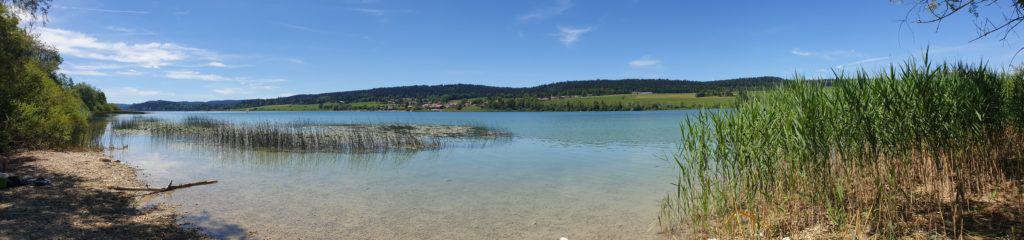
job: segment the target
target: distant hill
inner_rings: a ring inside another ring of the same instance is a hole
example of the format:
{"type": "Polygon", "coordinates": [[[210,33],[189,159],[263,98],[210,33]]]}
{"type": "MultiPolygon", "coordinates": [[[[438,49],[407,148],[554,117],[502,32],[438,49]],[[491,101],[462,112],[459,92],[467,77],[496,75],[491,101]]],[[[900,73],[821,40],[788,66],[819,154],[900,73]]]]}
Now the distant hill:
{"type": "Polygon", "coordinates": [[[493,97],[507,98],[582,95],[599,95],[622,94],[635,92],[670,93],[696,93],[704,91],[726,91],[755,90],[775,86],[787,80],[777,77],[753,77],[713,81],[698,81],[655,79],[593,80],[560,82],[525,88],[500,87],[466,84],[424,85],[378,88],[363,90],[314,94],[305,94],[268,99],[228,100],[197,102],[150,101],[126,106],[126,109],[142,111],[186,111],[235,109],[271,105],[294,104],[314,104],[326,102],[384,102],[397,99],[421,99],[435,101],[443,101],[474,98],[493,97]]]}
{"type": "Polygon", "coordinates": [[[190,111],[217,110],[230,109],[245,100],[224,100],[201,102],[193,102],[183,101],[179,102],[160,100],[150,101],[141,103],[128,105],[126,109],[140,111],[190,111]]]}

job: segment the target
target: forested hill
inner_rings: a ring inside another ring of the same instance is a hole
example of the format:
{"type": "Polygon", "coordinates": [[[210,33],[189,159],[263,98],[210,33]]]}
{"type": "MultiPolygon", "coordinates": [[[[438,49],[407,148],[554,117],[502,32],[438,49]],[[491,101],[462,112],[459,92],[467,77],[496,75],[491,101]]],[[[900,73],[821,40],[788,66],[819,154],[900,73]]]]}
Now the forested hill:
{"type": "Polygon", "coordinates": [[[529,97],[624,94],[634,92],[673,93],[687,93],[755,90],[777,85],[787,80],[776,77],[753,77],[703,82],[697,81],[654,79],[594,80],[560,82],[525,88],[497,87],[467,84],[434,85],[430,86],[424,85],[378,88],[373,89],[315,94],[306,94],[269,99],[231,100],[200,102],[151,101],[128,105],[128,109],[145,111],[225,110],[270,105],[293,104],[314,104],[328,102],[383,102],[399,99],[426,99],[438,101],[490,97],[514,98],[519,97],[529,97]]]}

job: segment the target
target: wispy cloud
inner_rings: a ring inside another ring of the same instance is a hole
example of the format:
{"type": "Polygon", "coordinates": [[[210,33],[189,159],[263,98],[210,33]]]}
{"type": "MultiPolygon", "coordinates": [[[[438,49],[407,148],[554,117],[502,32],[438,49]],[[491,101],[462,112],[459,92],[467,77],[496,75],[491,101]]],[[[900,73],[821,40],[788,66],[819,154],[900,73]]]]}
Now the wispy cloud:
{"type": "Polygon", "coordinates": [[[349,10],[358,12],[373,16],[381,16],[385,15],[385,10],[380,9],[360,8],[350,8],[349,10]]]}
{"type": "Polygon", "coordinates": [[[558,27],[559,31],[558,36],[561,43],[567,47],[569,47],[575,43],[575,42],[579,41],[582,35],[591,31],[592,31],[592,27],[582,28],[578,28],[562,27],[558,27]]]}
{"type": "Polygon", "coordinates": [[[42,27],[35,29],[38,33],[41,41],[58,49],[61,53],[75,57],[82,58],[134,64],[149,68],[156,68],[168,65],[173,62],[194,58],[212,58],[213,54],[205,50],[187,47],[172,43],[164,43],[154,42],[138,44],[131,44],[123,42],[104,42],[83,33],[59,29],[42,27]]]}
{"type": "Polygon", "coordinates": [[[107,64],[87,65],[65,64],[59,72],[73,76],[109,76],[113,75],[124,76],[135,76],[143,74],[133,69],[125,69],[130,67],[122,64],[107,64]]]}
{"type": "Polygon", "coordinates": [[[815,57],[827,60],[835,60],[845,58],[860,57],[864,55],[854,50],[843,50],[821,51],[816,52],[814,51],[806,51],[799,48],[794,48],[791,52],[792,54],[805,57],[815,57]]]}
{"type": "Polygon", "coordinates": [[[216,93],[223,95],[228,95],[238,93],[242,91],[241,89],[237,88],[223,88],[219,89],[214,89],[213,91],[216,93]]]}
{"type": "Polygon", "coordinates": [[[526,14],[519,16],[519,20],[524,21],[537,21],[560,15],[571,8],[573,5],[571,0],[556,0],[550,5],[541,7],[534,10],[526,14]]]}
{"type": "Polygon", "coordinates": [[[810,56],[814,54],[811,52],[803,51],[798,48],[796,48],[791,51],[792,54],[800,56],[810,56]]]}
{"type": "Polygon", "coordinates": [[[389,15],[394,15],[394,13],[412,13],[412,10],[400,9],[386,9],[364,8],[348,8],[348,10],[360,13],[369,16],[374,17],[382,23],[387,23],[389,20],[389,15]]]}
{"type": "Polygon", "coordinates": [[[280,60],[291,63],[298,64],[304,64],[305,62],[303,60],[295,58],[280,58],[280,60]]]}
{"type": "Polygon", "coordinates": [[[154,96],[163,94],[162,92],[154,90],[145,90],[139,89],[132,87],[123,87],[120,92],[124,94],[130,95],[143,96],[154,96]]]}
{"type": "Polygon", "coordinates": [[[890,59],[890,57],[876,57],[872,58],[869,58],[856,61],[848,63],[835,66],[835,68],[840,69],[842,69],[851,66],[856,66],[871,63],[885,61],[890,59]]]}
{"type": "Polygon", "coordinates": [[[122,32],[126,33],[135,32],[135,30],[127,28],[114,26],[107,26],[106,29],[110,31],[118,32],[122,32]]]}
{"type": "Polygon", "coordinates": [[[276,89],[279,87],[274,83],[279,83],[287,81],[285,79],[275,78],[270,78],[268,79],[245,80],[241,80],[240,83],[244,86],[250,89],[261,90],[267,90],[276,89]]]}
{"type": "Polygon", "coordinates": [[[107,29],[109,31],[114,32],[125,35],[155,35],[156,33],[149,31],[139,30],[135,29],[116,26],[108,26],[104,29],[107,29]]]}
{"type": "Polygon", "coordinates": [[[97,12],[110,13],[134,14],[149,14],[149,11],[126,10],[114,9],[92,8],[83,7],[65,6],[57,5],[56,8],[64,9],[77,10],[97,12]]]}
{"type": "Polygon", "coordinates": [[[106,76],[110,75],[108,73],[95,70],[83,70],[70,69],[66,70],[60,70],[60,72],[68,75],[75,76],[106,76]]]}
{"type": "Polygon", "coordinates": [[[233,79],[222,76],[214,74],[205,74],[195,71],[183,70],[181,71],[167,71],[165,77],[173,79],[193,80],[212,81],[224,81],[231,80],[233,79]]]}
{"type": "Polygon", "coordinates": [[[207,62],[206,66],[215,67],[225,68],[229,66],[221,62],[215,61],[213,61],[208,63],[207,62]]]}
{"type": "Polygon", "coordinates": [[[271,24],[278,26],[295,30],[308,32],[319,33],[327,33],[329,32],[323,30],[317,29],[311,27],[293,24],[281,22],[271,22],[271,24]]]}
{"type": "Polygon", "coordinates": [[[137,71],[133,69],[127,69],[129,70],[117,71],[116,70],[115,74],[123,76],[137,76],[142,74],[142,72],[137,71]]]}
{"type": "Polygon", "coordinates": [[[20,8],[11,8],[11,12],[15,15],[14,16],[20,20],[21,24],[26,24],[33,25],[44,22],[40,20],[45,20],[45,16],[38,15],[34,15],[31,13],[20,8]]]}
{"type": "Polygon", "coordinates": [[[648,55],[643,57],[629,62],[629,66],[635,68],[645,68],[656,67],[660,65],[660,61],[655,59],[651,59],[648,55]]]}

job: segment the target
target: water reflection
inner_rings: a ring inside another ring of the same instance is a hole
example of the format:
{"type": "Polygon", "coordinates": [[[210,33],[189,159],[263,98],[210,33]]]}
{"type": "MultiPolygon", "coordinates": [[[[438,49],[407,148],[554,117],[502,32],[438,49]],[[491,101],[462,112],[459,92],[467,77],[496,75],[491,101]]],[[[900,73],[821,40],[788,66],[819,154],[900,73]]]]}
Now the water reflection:
{"type": "Polygon", "coordinates": [[[679,141],[681,135],[679,124],[683,118],[695,114],[696,110],[636,112],[533,112],[529,113],[513,112],[355,112],[171,112],[158,112],[146,115],[154,118],[179,121],[189,116],[201,116],[233,122],[254,123],[269,121],[284,122],[303,122],[321,124],[357,124],[362,123],[401,124],[455,125],[484,126],[500,131],[510,132],[517,138],[536,139],[569,146],[597,147],[618,146],[641,146],[653,144],[671,144],[679,141]]]}
{"type": "Polygon", "coordinates": [[[325,124],[362,123],[452,124],[471,123],[511,132],[515,137],[495,140],[459,139],[446,142],[444,149],[355,154],[343,153],[267,151],[227,147],[175,138],[163,138],[145,134],[120,134],[108,131],[99,141],[116,148],[107,150],[116,158],[139,167],[150,185],[213,179],[219,184],[179,190],[157,200],[180,204],[187,211],[239,226],[228,230],[226,235],[238,234],[237,229],[259,229],[258,236],[267,238],[414,239],[540,239],[566,235],[572,239],[641,239],[655,236],[647,231],[658,210],[658,201],[670,192],[674,176],[670,165],[657,157],[673,150],[679,134],[679,122],[687,115],[686,111],[622,113],[491,113],[263,112],[259,113],[215,112],[190,113],[162,112],[146,115],[158,119],[179,120],[197,114],[232,122],[278,121],[284,123],[306,121],[325,124]]]}
{"type": "MultiPolygon", "coordinates": [[[[423,149],[403,149],[375,152],[348,152],[294,151],[279,151],[242,148],[220,145],[185,137],[170,137],[134,131],[119,131],[110,126],[119,122],[108,117],[96,119],[95,125],[108,124],[103,128],[97,128],[99,133],[105,130],[105,134],[99,134],[92,142],[107,149],[113,154],[120,156],[130,148],[138,148],[145,149],[149,152],[172,152],[192,155],[192,158],[213,161],[222,164],[256,168],[300,168],[341,167],[355,171],[364,171],[385,168],[398,168],[417,158],[426,160],[435,159],[451,148],[483,148],[508,143],[512,139],[511,135],[504,135],[489,137],[448,138],[434,141],[443,142],[443,148],[423,149]]],[[[156,167],[155,171],[164,172],[169,166],[157,156],[143,158],[154,159],[150,165],[156,167]]],[[[133,118],[140,118],[136,116],[127,116],[133,118]]]]}

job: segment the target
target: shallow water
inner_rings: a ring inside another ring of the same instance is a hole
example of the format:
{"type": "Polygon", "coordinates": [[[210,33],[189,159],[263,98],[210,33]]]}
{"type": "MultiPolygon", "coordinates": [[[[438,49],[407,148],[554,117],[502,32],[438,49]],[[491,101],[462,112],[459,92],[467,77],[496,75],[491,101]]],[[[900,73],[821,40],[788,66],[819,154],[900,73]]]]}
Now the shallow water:
{"type": "Polygon", "coordinates": [[[665,160],[676,148],[680,136],[679,123],[695,111],[658,111],[651,112],[499,113],[377,112],[156,112],[147,116],[172,120],[195,115],[230,121],[276,121],[285,122],[463,124],[483,125],[512,132],[512,139],[476,144],[454,144],[443,149],[410,153],[369,154],[303,153],[273,152],[234,149],[138,135],[114,136],[108,133],[102,142],[127,149],[107,150],[115,157],[141,168],[146,181],[155,186],[209,179],[220,180],[217,184],[179,190],[156,200],[179,204],[189,215],[184,219],[217,237],[230,238],[252,231],[258,238],[349,239],[559,239],[634,239],[659,238],[654,229],[659,201],[673,190],[673,164],[665,160]]]}

